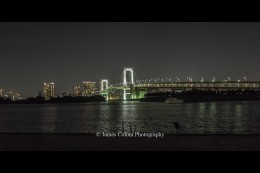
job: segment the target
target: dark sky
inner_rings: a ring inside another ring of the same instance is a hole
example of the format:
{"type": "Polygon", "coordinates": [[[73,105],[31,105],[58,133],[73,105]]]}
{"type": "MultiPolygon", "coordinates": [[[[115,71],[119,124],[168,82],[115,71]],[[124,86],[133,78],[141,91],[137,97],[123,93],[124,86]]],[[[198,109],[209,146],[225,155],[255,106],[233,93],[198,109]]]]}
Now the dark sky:
{"type": "Polygon", "coordinates": [[[216,23],[141,23],[104,23],[54,23],[0,23],[0,88],[7,90],[12,90],[21,92],[25,96],[31,96],[37,94],[43,87],[43,82],[55,81],[56,87],[56,91],[60,93],[65,90],[71,91],[73,85],[85,81],[94,81],[99,82],[101,78],[109,79],[111,82],[120,80],[120,76],[124,67],[133,67],[139,79],[154,78],[171,78],[180,77],[182,82],[188,76],[193,76],[193,80],[199,80],[203,76],[207,81],[214,77],[218,80],[225,80],[229,75],[233,79],[241,79],[244,75],[250,80],[260,80],[259,74],[260,56],[260,23],[216,23]]]}

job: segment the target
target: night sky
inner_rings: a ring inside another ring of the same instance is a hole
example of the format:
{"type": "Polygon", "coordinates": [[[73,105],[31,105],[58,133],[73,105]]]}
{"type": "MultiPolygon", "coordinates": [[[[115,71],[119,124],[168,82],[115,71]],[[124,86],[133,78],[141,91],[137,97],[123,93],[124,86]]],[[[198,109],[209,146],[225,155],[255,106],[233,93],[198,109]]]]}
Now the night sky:
{"type": "Polygon", "coordinates": [[[202,76],[206,80],[211,80],[212,76],[219,80],[225,80],[229,76],[234,80],[242,79],[245,75],[248,80],[256,80],[260,81],[259,71],[260,59],[260,23],[228,23],[207,23],[154,23],[141,22],[133,23],[89,23],[85,22],[79,23],[53,23],[0,23],[0,88],[4,88],[7,91],[12,90],[21,92],[25,96],[32,96],[38,94],[38,91],[43,90],[43,82],[55,81],[56,94],[61,94],[62,91],[71,91],[74,84],[82,84],[82,81],[94,81],[98,82],[102,79],[108,79],[111,83],[119,81],[124,67],[133,67],[135,72],[139,79],[164,78],[172,78],[179,77],[181,81],[187,81],[187,76],[193,76],[193,81],[200,80],[202,76]]]}

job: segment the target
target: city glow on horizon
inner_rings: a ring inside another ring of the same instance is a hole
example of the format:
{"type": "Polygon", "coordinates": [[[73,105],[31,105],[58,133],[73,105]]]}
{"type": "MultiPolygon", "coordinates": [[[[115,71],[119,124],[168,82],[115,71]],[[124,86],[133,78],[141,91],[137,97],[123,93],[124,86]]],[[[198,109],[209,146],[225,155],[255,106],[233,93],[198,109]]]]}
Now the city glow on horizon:
{"type": "MultiPolygon", "coordinates": [[[[119,83],[113,84],[109,84],[107,79],[102,79],[100,85],[100,90],[98,91],[96,86],[96,82],[92,82],[87,80],[83,81],[83,91],[80,85],[74,85],[72,92],[64,90],[60,95],[65,96],[90,96],[103,93],[106,96],[104,92],[108,91],[111,88],[116,88],[120,89],[123,85],[125,88],[129,88],[131,84],[135,88],[147,86],[148,87],[177,87],[175,86],[182,87],[192,87],[207,86],[207,84],[211,82],[216,83],[216,85],[211,84],[210,87],[217,87],[218,85],[223,86],[229,87],[236,86],[240,87],[244,86],[247,88],[254,88],[259,87],[259,82],[252,82],[244,83],[247,82],[247,78],[243,76],[242,80],[240,79],[231,82],[231,77],[227,77],[228,80],[220,80],[227,84],[223,84],[219,81],[216,81],[215,77],[206,82],[203,76],[200,80],[193,81],[193,76],[187,77],[189,85],[184,82],[185,81],[181,82],[179,77],[175,77],[176,81],[174,81],[168,76],[164,78],[149,78],[142,80],[143,79],[134,80],[134,73],[136,75],[133,70],[133,68],[123,68],[123,81],[119,83]],[[131,75],[127,79],[127,72],[131,75]],[[203,84],[197,86],[198,82],[203,84]],[[242,84],[236,84],[236,82],[242,84]],[[175,83],[179,83],[178,85],[175,83]]],[[[55,82],[52,81],[48,83],[44,82],[44,89],[43,94],[44,98],[56,97],[55,92],[55,82]]],[[[10,92],[7,94],[3,93],[3,89],[0,89],[0,96],[6,95],[9,97],[14,98],[14,92],[10,92]]],[[[127,95],[131,94],[127,89],[124,93],[123,99],[125,99],[127,95]]],[[[22,94],[16,94],[17,97],[22,94]]]]}

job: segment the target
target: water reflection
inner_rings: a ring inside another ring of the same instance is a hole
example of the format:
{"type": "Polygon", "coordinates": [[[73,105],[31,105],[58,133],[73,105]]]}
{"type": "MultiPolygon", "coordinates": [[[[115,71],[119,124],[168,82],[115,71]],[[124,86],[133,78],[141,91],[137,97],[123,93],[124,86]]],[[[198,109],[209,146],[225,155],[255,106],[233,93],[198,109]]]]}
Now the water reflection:
{"type": "MultiPolygon", "coordinates": [[[[97,105],[93,106],[93,105],[80,104],[78,105],[74,105],[66,111],[66,115],[65,113],[64,115],[69,123],[68,126],[70,126],[70,131],[72,131],[75,133],[81,133],[85,131],[88,131],[88,129],[97,129],[96,124],[100,121],[99,114],[99,109],[100,111],[99,105],[97,105]],[[98,116],[93,116],[93,114],[97,115],[98,116]]],[[[62,117],[58,117],[60,118],[61,121],[62,119],[62,117]]]]}
{"type": "Polygon", "coordinates": [[[246,116],[244,115],[248,112],[245,106],[242,103],[240,104],[235,105],[234,120],[233,118],[234,126],[234,133],[244,133],[246,132],[245,119],[246,116]]]}
{"type": "Polygon", "coordinates": [[[54,133],[56,129],[56,121],[57,111],[57,107],[53,105],[47,105],[49,106],[45,106],[42,110],[41,108],[42,120],[42,126],[41,128],[43,132],[50,133],[54,133]]]}
{"type": "MultiPolygon", "coordinates": [[[[33,105],[31,110],[27,105],[20,105],[0,106],[0,132],[25,132],[72,133],[96,133],[97,131],[116,132],[121,131],[121,121],[134,122],[138,131],[145,132],[152,132],[175,133],[173,122],[178,122],[183,128],[182,133],[191,134],[225,134],[260,133],[260,116],[259,112],[260,102],[219,102],[197,103],[190,103],[167,105],[163,103],[159,103],[117,102],[118,103],[82,104],[41,105],[33,105]]],[[[130,132],[130,125],[126,124],[125,130],[130,132]]]]}
{"type": "Polygon", "coordinates": [[[217,110],[218,110],[217,107],[217,103],[213,102],[208,104],[207,105],[207,111],[206,109],[206,105],[204,109],[205,109],[205,113],[203,114],[204,116],[204,133],[206,134],[211,133],[215,133],[216,131],[216,118],[219,116],[217,110]]]}
{"type": "MultiPolygon", "coordinates": [[[[125,131],[131,132],[130,131],[130,126],[134,126],[132,125],[137,122],[134,121],[136,121],[138,105],[134,105],[130,104],[131,105],[125,104],[124,103],[121,107],[121,111],[119,111],[123,114],[120,115],[120,119],[121,123],[123,122],[121,121],[125,121],[125,125],[124,127],[125,131]]],[[[122,127],[122,123],[121,125],[122,127]]]]}

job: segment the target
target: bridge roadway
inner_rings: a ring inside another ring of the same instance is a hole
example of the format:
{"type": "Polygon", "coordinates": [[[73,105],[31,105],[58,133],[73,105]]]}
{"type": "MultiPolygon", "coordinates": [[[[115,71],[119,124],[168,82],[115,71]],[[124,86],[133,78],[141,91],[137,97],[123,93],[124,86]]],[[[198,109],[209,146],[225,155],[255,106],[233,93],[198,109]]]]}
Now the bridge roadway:
{"type": "MultiPolygon", "coordinates": [[[[172,83],[166,82],[164,83],[145,83],[135,84],[134,83],[133,88],[170,88],[183,89],[188,88],[186,89],[193,88],[210,89],[214,88],[225,89],[260,89],[260,82],[178,82],[172,83]]],[[[111,89],[120,90],[127,89],[125,90],[129,90],[132,88],[129,86],[125,86],[115,85],[117,86],[112,86],[108,88],[111,89]]]]}
{"type": "Polygon", "coordinates": [[[169,83],[171,82],[167,82],[163,83],[150,83],[136,84],[135,87],[138,88],[253,88],[255,89],[260,88],[260,82],[177,82],[169,83]]]}
{"type": "Polygon", "coordinates": [[[141,83],[128,86],[124,86],[119,84],[113,85],[108,88],[108,90],[104,90],[101,94],[107,94],[107,95],[112,91],[118,90],[127,91],[128,96],[130,94],[132,99],[136,99],[141,98],[147,93],[148,93],[153,90],[156,92],[162,89],[165,91],[183,90],[196,89],[209,90],[207,89],[216,90],[226,90],[231,89],[235,90],[242,89],[260,90],[260,82],[236,82],[233,81],[229,82],[174,82],[154,83],[141,83]]]}

